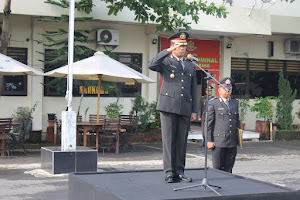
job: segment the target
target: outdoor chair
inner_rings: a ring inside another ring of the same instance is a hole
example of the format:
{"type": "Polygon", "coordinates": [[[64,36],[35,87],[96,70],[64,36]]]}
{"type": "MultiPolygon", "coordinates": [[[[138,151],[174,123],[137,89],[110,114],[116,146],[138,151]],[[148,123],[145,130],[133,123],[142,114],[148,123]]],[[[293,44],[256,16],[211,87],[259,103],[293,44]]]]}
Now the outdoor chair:
{"type": "Polygon", "coordinates": [[[16,147],[18,147],[22,148],[25,154],[28,154],[28,150],[27,149],[24,145],[24,144],[29,138],[29,133],[31,129],[31,121],[28,120],[21,123],[13,128],[12,129],[12,133],[9,133],[10,139],[11,137],[12,142],[10,142],[10,147],[9,147],[12,152],[16,147]]]}
{"type": "Polygon", "coordinates": [[[82,122],[82,115],[77,115],[77,122],[82,122]]]}
{"type": "Polygon", "coordinates": [[[120,121],[121,119],[121,124],[122,126],[126,126],[127,124],[130,125],[132,120],[132,115],[119,115],[120,121]]]}
{"type": "Polygon", "coordinates": [[[56,145],[58,143],[60,143],[61,137],[61,129],[62,121],[57,119],[58,118],[54,115],[53,119],[49,120],[48,119],[48,123],[50,121],[52,122],[48,124],[50,125],[47,127],[46,138],[47,141],[52,143],[56,145]]]}
{"type": "Polygon", "coordinates": [[[118,142],[120,130],[120,119],[118,118],[105,118],[104,121],[103,130],[102,128],[102,133],[99,134],[100,142],[99,149],[101,149],[104,155],[104,151],[106,150],[110,151],[112,149],[116,150],[117,153],[118,146],[118,142]]]}
{"type": "MultiPolygon", "coordinates": [[[[82,127],[77,127],[77,143],[79,143],[79,140],[82,139],[82,135],[84,130],[83,129],[82,127]]],[[[82,122],[82,115],[77,115],[77,120],[76,118],[77,122],[82,122]]]]}
{"type": "Polygon", "coordinates": [[[136,138],[137,131],[139,119],[138,116],[133,116],[135,117],[131,117],[130,124],[130,126],[126,126],[126,130],[128,131],[122,132],[121,130],[120,135],[121,142],[120,146],[122,150],[122,154],[126,149],[132,150],[130,151],[135,151],[135,147],[134,147],[133,143],[136,138]]]}
{"type": "MultiPolygon", "coordinates": [[[[94,143],[94,142],[89,141],[91,140],[91,136],[96,135],[96,139],[95,137],[96,141],[98,136],[99,136],[99,130],[101,133],[101,130],[94,129],[94,130],[89,131],[89,137],[87,138],[88,142],[95,144],[94,143]]],[[[97,123],[97,115],[95,114],[90,114],[89,117],[89,122],[93,123],[97,123]]],[[[99,115],[99,123],[104,123],[104,119],[106,118],[106,115],[99,115]]]]}
{"type": "MultiPolygon", "coordinates": [[[[97,115],[95,114],[90,114],[89,117],[89,122],[96,123],[97,121],[97,115]]],[[[99,115],[99,123],[103,123],[105,118],[106,118],[106,115],[99,115]]]]}
{"type": "Polygon", "coordinates": [[[8,142],[6,142],[10,139],[9,134],[12,128],[12,118],[0,118],[0,133],[1,145],[0,150],[1,156],[5,156],[5,154],[6,152],[9,157],[9,153],[8,142]]]}

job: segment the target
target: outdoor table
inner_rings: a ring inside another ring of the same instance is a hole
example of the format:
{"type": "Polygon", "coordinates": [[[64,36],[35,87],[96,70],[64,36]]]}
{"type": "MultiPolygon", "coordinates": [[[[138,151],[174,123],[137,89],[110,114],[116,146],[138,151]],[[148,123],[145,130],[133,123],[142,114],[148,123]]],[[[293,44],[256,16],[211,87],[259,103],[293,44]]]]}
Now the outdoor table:
{"type": "MultiPolygon", "coordinates": [[[[1,132],[0,134],[1,144],[1,152],[0,152],[2,157],[6,156],[5,155],[5,145],[6,141],[9,137],[9,133],[5,132],[1,132]]],[[[16,122],[12,122],[12,126],[17,126],[21,125],[20,123],[16,122]]],[[[0,123],[0,125],[4,125],[8,123],[0,123]]]]}
{"type": "Polygon", "coordinates": [[[6,141],[8,138],[9,137],[7,133],[2,133],[0,134],[1,144],[1,156],[4,157],[5,155],[5,145],[6,141]]]}
{"type": "Polygon", "coordinates": [[[83,121],[81,122],[77,122],[77,143],[79,146],[79,133],[78,128],[83,128],[83,146],[86,147],[87,145],[87,132],[91,130],[96,129],[96,149],[98,149],[98,140],[99,134],[98,136],[99,130],[104,124],[104,122],[98,122],[100,123],[93,122],[83,121]]]}
{"type": "MultiPolygon", "coordinates": [[[[96,129],[96,149],[100,148],[99,147],[98,143],[99,141],[99,129],[101,129],[103,127],[104,123],[105,122],[101,121],[99,123],[95,122],[83,121],[81,122],[77,122],[77,145],[79,145],[79,133],[78,128],[82,128],[83,130],[83,146],[86,147],[87,147],[87,132],[91,130],[96,129]]],[[[117,132],[116,150],[116,154],[120,153],[119,152],[119,142],[120,144],[119,136],[119,132],[117,132]]],[[[121,121],[121,126],[128,126],[129,124],[125,122],[126,123],[122,123],[121,121]]],[[[123,128],[122,130],[124,130],[123,128]]]]}

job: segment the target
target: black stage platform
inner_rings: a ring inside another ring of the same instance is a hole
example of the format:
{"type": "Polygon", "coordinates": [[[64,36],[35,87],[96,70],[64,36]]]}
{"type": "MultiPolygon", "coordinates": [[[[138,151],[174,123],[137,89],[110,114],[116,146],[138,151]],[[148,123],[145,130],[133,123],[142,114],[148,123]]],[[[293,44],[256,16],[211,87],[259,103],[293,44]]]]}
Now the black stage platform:
{"type": "Polygon", "coordinates": [[[126,200],[148,200],[171,199],[194,199],[209,200],[213,199],[232,200],[248,200],[252,199],[267,200],[295,200],[300,200],[300,191],[296,191],[270,184],[234,175],[221,171],[210,169],[208,171],[208,176],[209,184],[216,185],[222,187],[221,189],[217,190],[222,196],[218,196],[208,188],[205,191],[203,186],[178,191],[174,191],[175,188],[201,184],[204,176],[204,168],[200,169],[192,169],[186,170],[185,174],[193,178],[193,182],[189,183],[174,183],[168,184],[164,182],[162,170],[140,171],[114,172],[84,173],[73,173],[69,175],[69,188],[68,199],[71,200],[126,200]]]}

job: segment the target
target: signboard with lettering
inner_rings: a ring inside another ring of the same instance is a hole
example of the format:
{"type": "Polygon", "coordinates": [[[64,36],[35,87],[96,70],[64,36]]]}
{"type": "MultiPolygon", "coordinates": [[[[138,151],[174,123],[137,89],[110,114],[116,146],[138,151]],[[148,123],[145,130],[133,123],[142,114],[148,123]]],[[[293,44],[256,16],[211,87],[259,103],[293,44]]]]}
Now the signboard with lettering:
{"type": "MultiPolygon", "coordinates": [[[[96,86],[89,86],[85,87],[83,86],[79,86],[79,94],[84,94],[82,93],[87,94],[98,94],[97,89],[99,88],[96,86]]],[[[101,89],[100,92],[100,94],[108,94],[108,91],[105,91],[101,89]]]]}

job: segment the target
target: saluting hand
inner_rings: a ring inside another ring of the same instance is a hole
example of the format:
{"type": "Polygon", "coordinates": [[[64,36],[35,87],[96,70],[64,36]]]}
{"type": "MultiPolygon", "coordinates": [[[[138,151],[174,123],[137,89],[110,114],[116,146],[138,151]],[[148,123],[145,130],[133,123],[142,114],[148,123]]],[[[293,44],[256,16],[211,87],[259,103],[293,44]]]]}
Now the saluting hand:
{"type": "Polygon", "coordinates": [[[178,47],[182,46],[180,45],[182,44],[176,44],[175,42],[175,44],[167,49],[168,53],[172,53],[173,51],[174,50],[178,47]]]}

